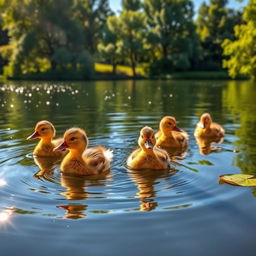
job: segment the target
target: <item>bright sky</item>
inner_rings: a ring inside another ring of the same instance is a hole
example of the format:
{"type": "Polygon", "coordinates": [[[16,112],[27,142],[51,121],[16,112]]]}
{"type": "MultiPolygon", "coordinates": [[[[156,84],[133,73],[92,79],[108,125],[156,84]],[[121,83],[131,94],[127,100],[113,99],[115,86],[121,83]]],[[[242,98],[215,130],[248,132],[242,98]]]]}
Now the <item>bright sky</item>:
{"type": "MultiPolygon", "coordinates": [[[[248,2],[250,0],[244,0],[241,2],[239,2],[235,0],[229,0],[229,2],[228,7],[232,8],[236,8],[236,9],[244,7],[248,2]]],[[[121,9],[121,1],[123,0],[109,0],[111,9],[116,12],[120,11],[121,9]]],[[[200,6],[204,0],[193,0],[195,7],[195,13],[197,10],[200,6]]],[[[209,3],[209,0],[204,1],[207,3],[209,3]]]]}

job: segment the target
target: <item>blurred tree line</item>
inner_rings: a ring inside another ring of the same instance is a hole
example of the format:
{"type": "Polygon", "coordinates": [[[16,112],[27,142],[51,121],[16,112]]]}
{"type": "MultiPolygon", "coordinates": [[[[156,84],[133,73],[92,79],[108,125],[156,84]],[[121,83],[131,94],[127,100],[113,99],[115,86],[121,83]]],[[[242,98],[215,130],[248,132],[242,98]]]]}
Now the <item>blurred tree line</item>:
{"type": "MultiPolygon", "coordinates": [[[[156,76],[189,70],[221,70],[223,59],[225,68],[238,71],[229,71],[232,76],[238,75],[241,70],[232,63],[237,61],[231,54],[238,54],[235,45],[236,40],[241,40],[241,30],[246,31],[248,37],[255,35],[250,46],[250,56],[254,55],[254,70],[256,74],[255,31],[255,0],[250,1],[243,14],[239,11],[227,8],[227,0],[210,0],[209,4],[203,3],[195,16],[192,0],[122,0],[122,10],[118,14],[111,11],[108,0],[0,0],[0,15],[0,71],[9,78],[24,78],[28,77],[54,79],[91,79],[94,75],[94,62],[108,63],[112,65],[115,76],[117,64],[129,65],[136,77],[136,66],[142,66],[148,75],[156,76]],[[226,56],[223,57],[223,47],[226,56]]],[[[250,75],[247,71],[241,73],[250,75]]]]}

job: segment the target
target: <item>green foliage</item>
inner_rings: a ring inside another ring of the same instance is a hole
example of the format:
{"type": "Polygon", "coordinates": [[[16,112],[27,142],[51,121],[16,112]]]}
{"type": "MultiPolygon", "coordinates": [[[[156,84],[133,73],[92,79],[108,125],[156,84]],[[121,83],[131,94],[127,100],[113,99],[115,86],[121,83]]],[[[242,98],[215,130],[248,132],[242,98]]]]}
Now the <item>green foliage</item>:
{"type": "Polygon", "coordinates": [[[148,38],[147,36],[148,42],[154,50],[155,53],[154,58],[154,62],[151,68],[152,73],[157,72],[156,63],[159,63],[159,68],[162,73],[167,73],[173,70],[188,69],[192,63],[197,61],[200,56],[199,46],[197,37],[195,33],[195,27],[193,21],[193,3],[189,0],[145,0],[143,5],[146,15],[146,19],[149,29],[148,38]]]}
{"type": "Polygon", "coordinates": [[[229,60],[224,60],[223,67],[228,68],[229,74],[232,78],[236,77],[240,74],[249,76],[254,79],[256,79],[256,0],[251,0],[248,5],[245,9],[243,14],[243,18],[245,22],[245,24],[235,26],[234,30],[236,39],[233,41],[228,39],[224,40],[222,46],[224,50],[224,55],[229,56],[229,60]]]}
{"type": "MultiPolygon", "coordinates": [[[[5,75],[11,77],[34,72],[42,72],[43,66],[59,72],[66,72],[66,70],[77,70],[78,58],[81,58],[81,53],[85,48],[84,28],[77,18],[78,8],[78,3],[85,5],[89,1],[61,0],[50,0],[46,1],[38,0],[22,0],[14,1],[3,1],[1,7],[4,17],[3,24],[4,28],[8,30],[9,35],[11,38],[10,45],[12,46],[8,50],[8,59],[9,63],[5,70],[5,75]],[[47,59],[48,65],[44,64],[47,59]]],[[[93,74],[91,69],[88,73],[93,74]]]]}
{"type": "Polygon", "coordinates": [[[122,5],[124,10],[138,11],[140,9],[141,5],[141,1],[139,0],[122,0],[122,5]]]}
{"type": "Polygon", "coordinates": [[[118,18],[114,15],[113,16],[109,16],[107,20],[107,24],[104,30],[103,31],[103,36],[102,40],[98,45],[98,49],[100,57],[102,57],[105,61],[109,61],[112,65],[113,69],[113,74],[116,74],[116,68],[118,61],[122,61],[122,49],[123,45],[121,39],[120,41],[120,36],[117,32],[119,29],[119,22],[118,18]]]}
{"type": "Polygon", "coordinates": [[[215,69],[216,70],[221,68],[222,56],[222,51],[221,44],[225,38],[232,39],[234,36],[233,31],[233,27],[240,22],[241,18],[241,14],[238,12],[231,9],[226,8],[227,0],[211,0],[209,5],[203,3],[200,8],[198,13],[198,17],[196,22],[197,26],[197,31],[200,37],[204,53],[202,66],[209,70],[215,69]]]}

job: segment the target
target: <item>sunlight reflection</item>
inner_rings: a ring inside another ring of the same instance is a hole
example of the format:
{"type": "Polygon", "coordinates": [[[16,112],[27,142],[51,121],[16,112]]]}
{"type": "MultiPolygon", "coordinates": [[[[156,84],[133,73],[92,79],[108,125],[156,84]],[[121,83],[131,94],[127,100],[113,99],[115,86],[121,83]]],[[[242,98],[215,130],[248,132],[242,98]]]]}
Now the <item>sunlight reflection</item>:
{"type": "Polygon", "coordinates": [[[3,186],[7,185],[7,183],[4,179],[0,179],[0,187],[3,186]]]}
{"type": "Polygon", "coordinates": [[[5,209],[7,210],[0,211],[0,223],[4,223],[8,222],[13,212],[11,209],[5,209]]]}

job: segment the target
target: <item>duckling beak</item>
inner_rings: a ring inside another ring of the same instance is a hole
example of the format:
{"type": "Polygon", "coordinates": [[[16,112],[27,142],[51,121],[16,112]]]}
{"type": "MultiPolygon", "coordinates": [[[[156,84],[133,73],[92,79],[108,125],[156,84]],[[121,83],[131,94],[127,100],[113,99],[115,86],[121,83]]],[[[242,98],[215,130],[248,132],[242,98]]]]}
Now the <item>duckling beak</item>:
{"type": "Polygon", "coordinates": [[[66,142],[63,142],[63,143],[53,149],[53,151],[63,151],[67,149],[68,148],[68,144],[67,146],[66,142]]]}
{"type": "Polygon", "coordinates": [[[182,132],[182,130],[176,126],[175,126],[173,130],[178,132],[182,132]]]}
{"type": "Polygon", "coordinates": [[[26,138],[26,140],[32,140],[40,137],[39,133],[38,133],[36,130],[33,134],[26,138]]]}
{"type": "Polygon", "coordinates": [[[153,149],[154,146],[153,145],[151,141],[149,140],[148,139],[145,143],[145,147],[148,149],[153,149]]]}

